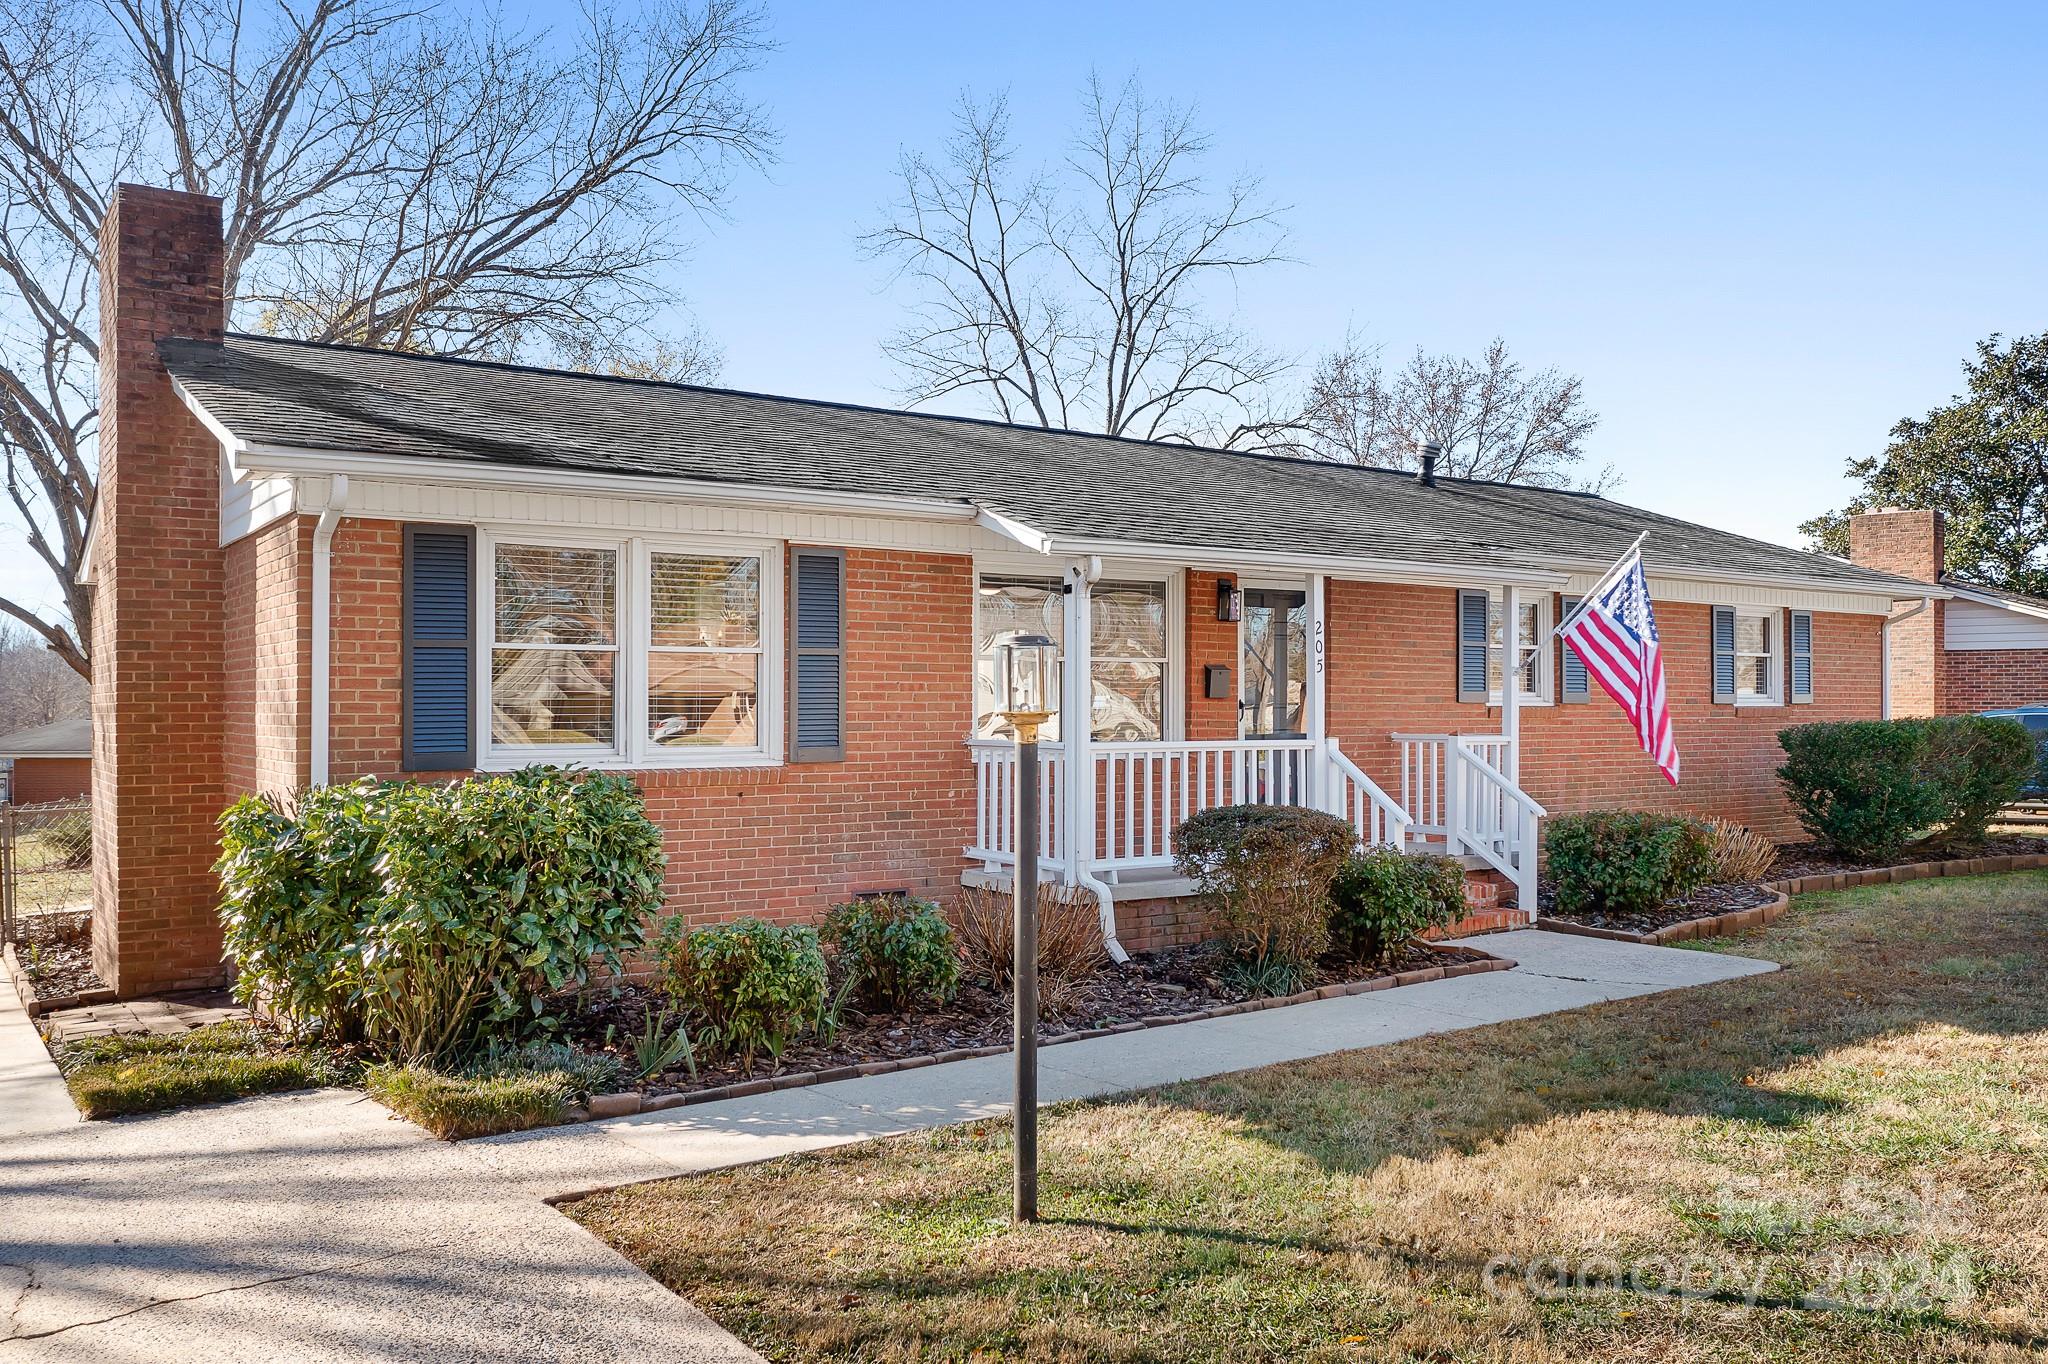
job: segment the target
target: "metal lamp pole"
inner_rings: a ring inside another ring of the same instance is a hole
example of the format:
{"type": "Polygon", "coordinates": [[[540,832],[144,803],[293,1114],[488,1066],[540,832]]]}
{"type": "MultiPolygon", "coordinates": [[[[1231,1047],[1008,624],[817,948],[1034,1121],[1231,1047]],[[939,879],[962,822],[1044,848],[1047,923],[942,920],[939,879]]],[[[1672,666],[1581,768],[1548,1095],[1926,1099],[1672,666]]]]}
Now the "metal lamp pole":
{"type": "Polygon", "coordinates": [[[1013,1053],[1015,1066],[1013,1220],[1019,1224],[1037,1221],[1037,1020],[1037,928],[1040,767],[1038,728],[1046,717],[1040,714],[1015,714],[1010,717],[1018,738],[1017,853],[1014,882],[1013,1005],[1013,1053]]]}

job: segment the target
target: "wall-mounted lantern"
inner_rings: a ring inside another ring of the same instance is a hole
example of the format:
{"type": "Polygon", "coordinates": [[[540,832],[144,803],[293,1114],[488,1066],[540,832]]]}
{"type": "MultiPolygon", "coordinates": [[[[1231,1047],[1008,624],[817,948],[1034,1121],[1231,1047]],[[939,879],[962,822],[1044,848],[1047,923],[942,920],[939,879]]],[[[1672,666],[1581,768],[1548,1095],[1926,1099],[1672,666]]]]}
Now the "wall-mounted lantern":
{"type": "Polygon", "coordinates": [[[1219,579],[1217,595],[1217,620],[1221,622],[1239,622],[1242,617],[1242,595],[1236,584],[1231,579],[1219,579]]]}

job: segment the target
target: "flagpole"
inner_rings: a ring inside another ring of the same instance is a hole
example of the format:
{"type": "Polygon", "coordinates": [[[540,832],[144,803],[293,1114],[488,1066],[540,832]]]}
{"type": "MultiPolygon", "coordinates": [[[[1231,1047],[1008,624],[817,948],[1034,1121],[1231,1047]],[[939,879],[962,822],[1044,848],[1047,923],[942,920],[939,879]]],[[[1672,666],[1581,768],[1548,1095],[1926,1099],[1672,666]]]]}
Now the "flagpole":
{"type": "Polygon", "coordinates": [[[1647,530],[1638,535],[1635,540],[1593,586],[1581,595],[1578,606],[1563,620],[1559,622],[1553,633],[1555,637],[1561,637],[1570,624],[1585,612],[1598,595],[1620,572],[1627,563],[1640,549],[1648,535],[1647,530]]]}

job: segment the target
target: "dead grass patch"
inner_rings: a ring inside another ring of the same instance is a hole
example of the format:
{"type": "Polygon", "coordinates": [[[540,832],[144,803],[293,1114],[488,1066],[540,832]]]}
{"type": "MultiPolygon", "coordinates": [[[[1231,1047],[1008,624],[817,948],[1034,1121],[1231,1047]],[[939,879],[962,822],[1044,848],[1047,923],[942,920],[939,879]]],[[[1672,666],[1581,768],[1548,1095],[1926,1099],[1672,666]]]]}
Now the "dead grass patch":
{"type": "Polygon", "coordinates": [[[1054,1112],[1042,1125],[1044,1225],[1018,1231],[1007,1220],[1008,1126],[990,1122],[604,1195],[572,1205],[572,1214],[772,1359],[837,1360],[2014,1360],[2038,1358],[2048,1336],[2048,1101],[2048,875],[1920,882],[1805,898],[1771,931],[1706,947],[1772,957],[1786,968],[1769,976],[1262,1070],[1054,1112]],[[1912,1277],[1930,1265],[1939,1278],[1914,1295],[1912,1277]]]}

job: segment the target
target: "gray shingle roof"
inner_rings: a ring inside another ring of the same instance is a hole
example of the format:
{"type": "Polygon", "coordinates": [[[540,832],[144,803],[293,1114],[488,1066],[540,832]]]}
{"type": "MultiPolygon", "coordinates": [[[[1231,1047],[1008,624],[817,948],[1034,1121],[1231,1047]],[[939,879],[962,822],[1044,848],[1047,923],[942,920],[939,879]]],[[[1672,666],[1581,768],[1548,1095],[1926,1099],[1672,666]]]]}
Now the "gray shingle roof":
{"type": "Polygon", "coordinates": [[[90,716],[64,720],[0,735],[0,757],[29,757],[59,755],[90,754],[92,746],[90,716]]]}
{"type": "Polygon", "coordinates": [[[206,411],[241,440],[258,445],[561,470],[568,487],[578,472],[683,477],[735,484],[974,502],[1052,536],[1447,565],[1512,568],[1605,565],[1646,528],[1648,567],[1816,580],[1850,589],[1892,589],[1904,580],[1582,494],[1450,479],[1425,488],[1408,473],[1032,428],[973,419],[237,335],[218,343],[169,340],[160,347],[169,370],[206,411]]]}

